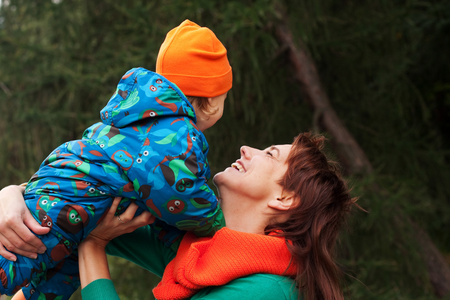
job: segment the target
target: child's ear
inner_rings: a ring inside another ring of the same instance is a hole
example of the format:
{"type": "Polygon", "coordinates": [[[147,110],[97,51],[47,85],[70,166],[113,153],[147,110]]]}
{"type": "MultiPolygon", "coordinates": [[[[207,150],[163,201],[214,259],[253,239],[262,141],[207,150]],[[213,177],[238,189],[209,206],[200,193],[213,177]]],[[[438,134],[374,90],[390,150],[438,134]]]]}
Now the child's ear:
{"type": "Polygon", "coordinates": [[[210,107],[213,105],[213,98],[212,97],[208,97],[207,100],[210,107]]]}
{"type": "Polygon", "coordinates": [[[281,211],[285,211],[291,208],[294,203],[295,197],[293,196],[293,192],[292,194],[286,195],[283,196],[269,201],[268,204],[268,206],[274,209],[280,210],[281,211]]]}

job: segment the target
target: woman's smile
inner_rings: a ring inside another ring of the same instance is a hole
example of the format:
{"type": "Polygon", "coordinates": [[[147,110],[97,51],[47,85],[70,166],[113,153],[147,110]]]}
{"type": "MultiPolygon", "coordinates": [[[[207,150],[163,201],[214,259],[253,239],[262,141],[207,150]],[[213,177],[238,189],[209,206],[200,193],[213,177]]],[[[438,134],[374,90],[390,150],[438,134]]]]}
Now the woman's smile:
{"type": "Polygon", "coordinates": [[[231,164],[231,167],[237,170],[241,173],[245,173],[246,171],[241,161],[239,160],[237,160],[237,161],[231,164]]]}

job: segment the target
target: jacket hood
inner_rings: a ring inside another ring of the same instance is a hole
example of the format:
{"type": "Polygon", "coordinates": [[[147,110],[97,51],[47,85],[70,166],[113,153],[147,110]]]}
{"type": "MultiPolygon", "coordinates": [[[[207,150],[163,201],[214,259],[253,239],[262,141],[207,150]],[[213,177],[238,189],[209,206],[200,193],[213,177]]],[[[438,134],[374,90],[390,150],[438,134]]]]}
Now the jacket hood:
{"type": "Polygon", "coordinates": [[[117,127],[125,127],[132,123],[146,119],[157,118],[164,116],[187,116],[191,118],[196,122],[195,111],[185,96],[177,86],[162,76],[156,73],[140,67],[134,68],[125,73],[119,82],[115,92],[105,107],[101,110],[100,115],[102,120],[105,124],[117,127]]]}

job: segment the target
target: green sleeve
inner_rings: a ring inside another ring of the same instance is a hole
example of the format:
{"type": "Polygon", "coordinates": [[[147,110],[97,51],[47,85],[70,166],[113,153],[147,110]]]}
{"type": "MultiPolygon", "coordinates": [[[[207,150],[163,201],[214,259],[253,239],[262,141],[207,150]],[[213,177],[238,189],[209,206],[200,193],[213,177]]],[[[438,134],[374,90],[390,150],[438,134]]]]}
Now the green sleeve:
{"type": "MultiPolygon", "coordinates": [[[[149,226],[145,226],[131,233],[120,236],[109,243],[106,250],[108,254],[121,257],[131,261],[144,268],[161,277],[167,264],[174,258],[179,245],[179,241],[174,243],[169,246],[165,245],[158,237],[159,231],[149,226]]],[[[119,298],[112,281],[107,279],[99,279],[92,282],[81,290],[82,300],[118,300],[119,298]]]]}
{"type": "Polygon", "coordinates": [[[81,291],[81,295],[83,300],[118,300],[119,298],[117,294],[113,284],[111,280],[107,279],[99,279],[92,282],[85,287],[81,291]]]}
{"type": "Polygon", "coordinates": [[[133,262],[160,277],[161,277],[167,264],[175,257],[181,238],[170,246],[167,245],[158,238],[159,231],[154,229],[152,226],[144,226],[131,233],[120,236],[110,242],[106,249],[108,254],[111,255],[121,257],[133,262]]]}
{"type": "Polygon", "coordinates": [[[257,274],[239,278],[223,286],[204,288],[191,298],[191,300],[218,300],[241,299],[254,299],[277,300],[297,300],[303,298],[298,298],[299,293],[294,281],[287,277],[268,274],[257,274]]]}

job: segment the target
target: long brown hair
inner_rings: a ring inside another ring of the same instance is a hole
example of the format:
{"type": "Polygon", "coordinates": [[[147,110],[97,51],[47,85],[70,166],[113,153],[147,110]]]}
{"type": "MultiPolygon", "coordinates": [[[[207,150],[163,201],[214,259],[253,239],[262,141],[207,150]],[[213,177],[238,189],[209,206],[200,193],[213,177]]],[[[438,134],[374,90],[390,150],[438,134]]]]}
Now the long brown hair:
{"type": "Polygon", "coordinates": [[[307,300],[320,299],[332,300],[343,299],[343,294],[340,285],[340,273],[334,257],[334,250],[339,230],[346,214],[357,199],[351,198],[346,184],[339,173],[336,164],[329,161],[322,151],[324,145],[325,137],[304,132],[295,138],[287,160],[288,169],[280,183],[285,191],[294,192],[297,201],[286,213],[287,220],[270,225],[266,228],[266,232],[271,232],[275,230],[287,239],[289,248],[293,256],[293,261],[299,266],[295,280],[301,293],[305,294],[307,300]]]}

